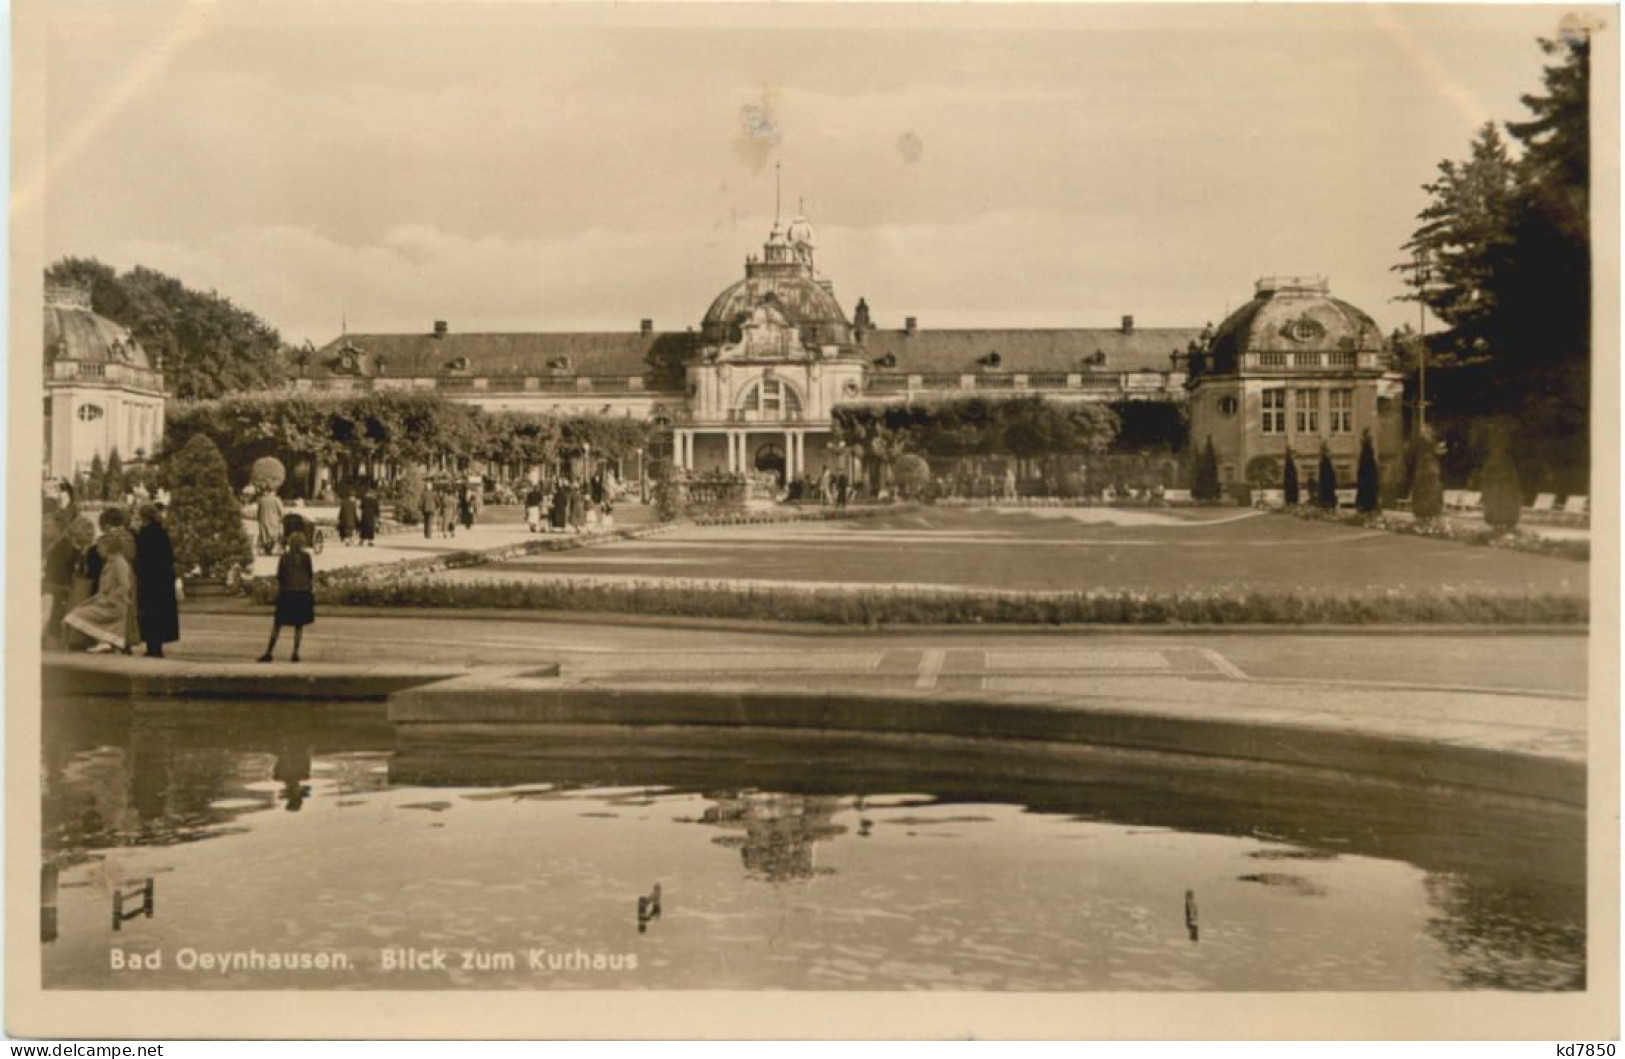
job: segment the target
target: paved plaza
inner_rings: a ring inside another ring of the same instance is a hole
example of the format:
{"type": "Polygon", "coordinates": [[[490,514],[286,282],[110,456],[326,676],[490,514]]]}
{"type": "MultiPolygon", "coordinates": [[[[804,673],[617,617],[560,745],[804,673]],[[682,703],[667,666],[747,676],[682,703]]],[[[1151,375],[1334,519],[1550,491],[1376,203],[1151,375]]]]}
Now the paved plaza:
{"type": "MultiPolygon", "coordinates": [[[[1585,757],[1587,637],[1570,634],[1417,635],[1408,632],[1339,634],[996,632],[807,633],[784,627],[747,630],[552,618],[494,612],[480,615],[328,608],[305,638],[305,663],[451,665],[511,677],[557,662],[562,678],[573,685],[639,687],[676,693],[743,688],[801,694],[813,690],[870,695],[877,701],[968,696],[991,705],[1032,700],[1183,717],[1325,726],[1392,738],[1431,739],[1581,762],[1585,757]]],[[[177,663],[247,664],[263,646],[269,615],[240,605],[183,618],[183,640],[172,653],[177,663]]],[[[127,667],[164,665],[137,659],[121,661],[127,667]]]]}

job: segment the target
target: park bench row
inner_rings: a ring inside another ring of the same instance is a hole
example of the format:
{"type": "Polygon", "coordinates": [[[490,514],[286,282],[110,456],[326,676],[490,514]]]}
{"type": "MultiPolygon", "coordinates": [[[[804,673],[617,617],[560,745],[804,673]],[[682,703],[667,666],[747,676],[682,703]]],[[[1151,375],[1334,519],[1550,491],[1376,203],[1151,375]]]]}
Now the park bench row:
{"type": "MultiPolygon", "coordinates": [[[[1533,504],[1524,510],[1533,516],[1545,516],[1560,521],[1587,521],[1589,517],[1589,498],[1582,495],[1568,496],[1560,506],[1554,493],[1537,494],[1533,504]]],[[[1482,492],[1473,490],[1444,490],[1443,502],[1446,512],[1464,514],[1482,514],[1482,492]]],[[[1256,492],[1255,504],[1264,507],[1284,507],[1284,490],[1264,489],[1256,492]]],[[[1341,489],[1337,492],[1338,508],[1355,507],[1357,491],[1353,489],[1341,489]]],[[[1410,506],[1409,498],[1398,502],[1395,506],[1404,509],[1410,506]]]]}

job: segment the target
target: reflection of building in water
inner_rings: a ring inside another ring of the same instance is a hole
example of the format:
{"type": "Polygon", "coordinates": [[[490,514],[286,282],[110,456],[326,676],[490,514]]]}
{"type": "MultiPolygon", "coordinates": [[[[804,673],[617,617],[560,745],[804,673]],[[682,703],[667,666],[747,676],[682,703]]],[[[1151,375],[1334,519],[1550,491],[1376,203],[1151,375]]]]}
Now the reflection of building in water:
{"type": "Polygon", "coordinates": [[[117,835],[138,831],[139,815],[131,799],[132,771],[128,754],[123,748],[102,746],[71,754],[61,747],[48,747],[44,772],[43,835],[46,848],[79,848],[113,844],[117,835]]]}
{"type": "Polygon", "coordinates": [[[248,786],[268,777],[275,759],[268,755],[209,748],[176,748],[165,733],[136,730],[122,746],[71,747],[54,741],[46,745],[42,806],[43,839],[46,850],[75,851],[121,845],[161,845],[200,838],[259,801],[270,804],[248,786]]]}
{"type": "Polygon", "coordinates": [[[1427,932],[1450,953],[1445,965],[1457,988],[1511,990],[1582,990],[1586,988],[1585,892],[1583,884],[1567,885],[1550,880],[1504,881],[1488,875],[1429,872],[1423,884],[1434,913],[1427,922],[1427,932]]]}
{"type": "Polygon", "coordinates": [[[712,839],[717,845],[739,849],[746,870],[775,882],[809,878],[822,872],[815,865],[814,843],[842,834],[846,829],[830,821],[841,805],[839,797],[751,792],[713,794],[716,804],[706,809],[699,822],[744,834],[728,834],[712,839]]]}
{"type": "Polygon", "coordinates": [[[322,783],[331,784],[332,795],[342,797],[384,790],[390,784],[390,767],[395,755],[385,751],[354,751],[319,755],[312,762],[311,771],[322,783]]]}

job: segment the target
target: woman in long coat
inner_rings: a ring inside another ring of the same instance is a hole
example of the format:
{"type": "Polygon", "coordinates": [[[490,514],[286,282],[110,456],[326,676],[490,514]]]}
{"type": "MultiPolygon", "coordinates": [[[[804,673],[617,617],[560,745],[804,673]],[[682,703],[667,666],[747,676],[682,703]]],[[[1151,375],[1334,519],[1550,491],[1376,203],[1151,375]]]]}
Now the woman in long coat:
{"type": "Polygon", "coordinates": [[[149,657],[163,657],[163,645],[179,640],[179,625],[175,581],[176,577],[173,544],[156,506],[148,505],[141,509],[141,526],[136,535],[136,551],[134,567],[136,578],[136,605],[140,635],[146,646],[145,654],[149,657]]]}
{"type": "Polygon", "coordinates": [[[97,592],[67,615],[64,625],[95,643],[88,649],[93,652],[119,651],[130,653],[129,637],[133,614],[135,589],[134,576],[127,558],[129,536],[121,531],[104,535],[96,546],[104,559],[97,592]]]}
{"type": "Polygon", "coordinates": [[[369,485],[361,499],[360,508],[359,535],[361,543],[366,546],[372,546],[377,532],[380,515],[380,503],[373,487],[369,485]]]}
{"type": "Polygon", "coordinates": [[[550,525],[552,530],[562,532],[565,528],[568,520],[569,492],[568,480],[561,477],[554,482],[553,491],[550,508],[550,525]]]}
{"type": "Polygon", "coordinates": [[[101,567],[101,558],[95,546],[98,534],[96,524],[89,516],[81,515],[76,518],[69,528],[69,536],[75,551],[75,558],[71,576],[70,587],[61,618],[94,594],[101,567]]]}
{"type": "Polygon", "coordinates": [[[568,501],[569,523],[574,532],[579,533],[583,532],[585,524],[586,502],[582,487],[572,482],[569,490],[568,501]]]}
{"type": "Polygon", "coordinates": [[[258,496],[256,517],[258,530],[258,544],[263,553],[267,555],[273,554],[281,541],[284,512],[282,504],[274,491],[266,489],[258,496]]]}
{"type": "Polygon", "coordinates": [[[436,524],[440,530],[443,538],[454,537],[456,529],[455,508],[455,502],[448,488],[442,487],[436,494],[436,524]]]}
{"type": "Polygon", "coordinates": [[[348,545],[356,532],[359,520],[358,508],[356,499],[352,492],[347,490],[340,504],[337,522],[338,535],[342,544],[348,545]]]}

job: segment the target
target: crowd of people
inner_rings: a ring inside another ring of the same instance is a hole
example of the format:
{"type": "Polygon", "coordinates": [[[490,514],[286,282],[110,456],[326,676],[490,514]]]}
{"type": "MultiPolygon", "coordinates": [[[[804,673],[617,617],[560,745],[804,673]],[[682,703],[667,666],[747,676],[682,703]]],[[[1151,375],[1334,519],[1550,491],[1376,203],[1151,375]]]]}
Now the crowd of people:
{"type": "Polygon", "coordinates": [[[527,526],[530,532],[582,533],[592,521],[606,528],[613,524],[613,509],[621,494],[621,486],[612,474],[600,469],[583,482],[565,475],[550,481],[537,481],[528,488],[523,499],[527,526]]]}
{"type": "Polygon", "coordinates": [[[417,506],[426,539],[432,539],[437,532],[444,538],[455,537],[458,526],[471,530],[475,524],[483,506],[482,494],[478,484],[459,479],[427,479],[417,499],[417,506]]]}
{"type": "Polygon", "coordinates": [[[809,478],[798,476],[791,479],[786,486],[784,499],[792,503],[817,503],[828,507],[845,508],[854,491],[850,477],[843,471],[835,471],[825,466],[816,477],[809,478]]]}
{"type": "Polygon", "coordinates": [[[70,490],[44,512],[45,546],[43,572],[44,645],[100,653],[133,653],[134,645],[145,644],[145,656],[162,658],[165,646],[180,638],[174,547],[164,520],[164,505],[154,501],[138,504],[133,521],[126,507],[108,506],[95,518],[80,513],[70,490]]]}

